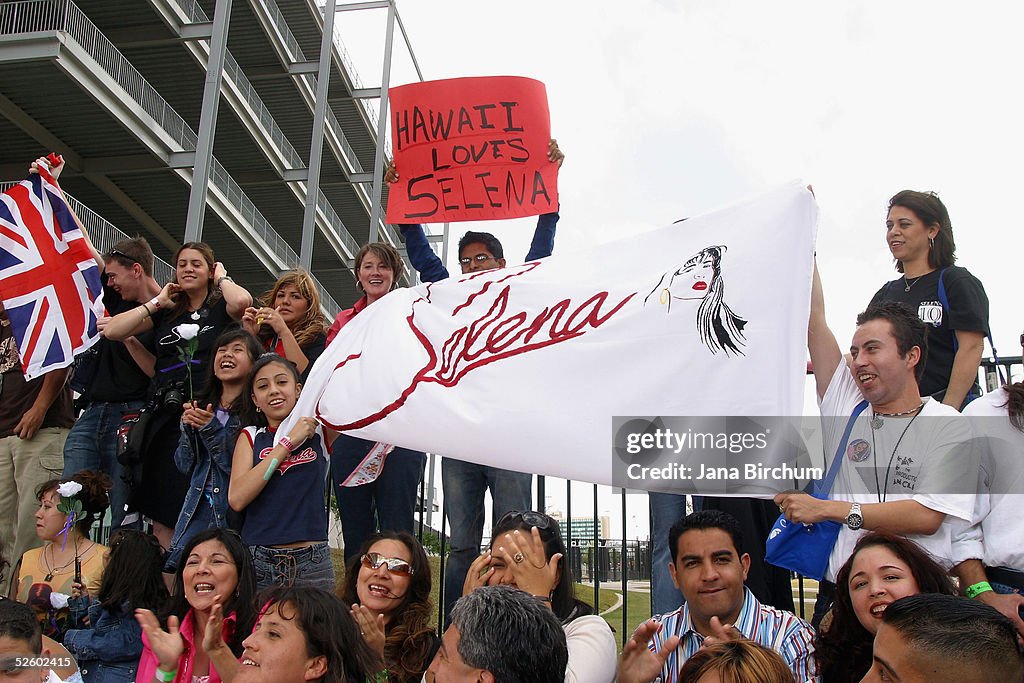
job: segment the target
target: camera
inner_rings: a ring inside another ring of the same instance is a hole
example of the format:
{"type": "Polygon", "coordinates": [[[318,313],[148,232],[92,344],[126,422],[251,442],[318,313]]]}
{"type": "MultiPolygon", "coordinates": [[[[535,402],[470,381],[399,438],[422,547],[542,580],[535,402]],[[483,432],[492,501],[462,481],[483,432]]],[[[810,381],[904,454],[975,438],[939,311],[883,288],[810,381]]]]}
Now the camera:
{"type": "Polygon", "coordinates": [[[154,392],[154,398],[153,403],[157,406],[168,408],[180,409],[184,401],[184,384],[179,381],[175,381],[160,387],[154,392]]]}

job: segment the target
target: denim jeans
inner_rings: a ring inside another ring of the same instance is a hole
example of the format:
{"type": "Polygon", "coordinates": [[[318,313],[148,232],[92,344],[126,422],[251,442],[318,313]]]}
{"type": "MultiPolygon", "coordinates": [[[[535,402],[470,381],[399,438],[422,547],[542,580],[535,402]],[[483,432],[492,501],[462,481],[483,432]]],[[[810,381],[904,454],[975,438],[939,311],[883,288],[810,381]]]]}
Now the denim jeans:
{"type": "Polygon", "coordinates": [[[258,592],[273,586],[313,586],[333,593],[335,586],[335,575],[328,544],[324,541],[303,547],[293,548],[283,548],[263,546],[249,546],[251,556],[252,554],[258,592]]]}
{"type": "Polygon", "coordinates": [[[226,528],[228,524],[226,517],[217,515],[212,503],[208,498],[208,494],[203,492],[201,501],[196,505],[194,513],[190,516],[183,515],[179,517],[165,562],[164,573],[175,573],[184,548],[195,535],[205,530],[217,528],[226,528]]]}
{"type": "Polygon", "coordinates": [[[357,555],[362,544],[379,529],[413,533],[419,483],[423,474],[426,458],[424,453],[397,447],[388,455],[378,479],[370,483],[355,487],[344,487],[340,485],[355,469],[367,454],[374,443],[340,433],[334,444],[331,459],[331,472],[341,520],[346,564],[357,555]]]}
{"type": "Polygon", "coordinates": [[[673,524],[687,514],[685,495],[650,492],[649,497],[651,516],[652,560],[652,614],[666,614],[679,608],[683,603],[683,596],[673,583],[668,567],[672,562],[673,551],[669,547],[669,532],[673,524]]]}
{"type": "Polygon", "coordinates": [[[110,495],[111,529],[121,526],[130,492],[129,484],[124,481],[124,468],[116,459],[117,430],[124,411],[141,409],[142,401],[120,403],[106,402],[91,402],[71,429],[64,445],[64,476],[69,477],[78,472],[87,469],[103,471],[111,477],[113,485],[110,495]]]}
{"type": "Polygon", "coordinates": [[[492,525],[509,510],[532,511],[532,474],[515,472],[453,459],[442,458],[442,483],[448,526],[450,552],[445,566],[444,591],[445,621],[447,622],[452,606],[462,595],[463,585],[470,566],[480,552],[484,522],[484,498],[486,489],[490,489],[492,500],[492,525]]]}

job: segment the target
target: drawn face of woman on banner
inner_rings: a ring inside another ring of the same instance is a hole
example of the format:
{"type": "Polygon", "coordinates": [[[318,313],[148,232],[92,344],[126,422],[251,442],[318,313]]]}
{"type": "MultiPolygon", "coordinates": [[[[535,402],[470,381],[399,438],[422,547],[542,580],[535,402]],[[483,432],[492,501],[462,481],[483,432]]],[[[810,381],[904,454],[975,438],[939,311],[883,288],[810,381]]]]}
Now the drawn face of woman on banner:
{"type": "Polygon", "coordinates": [[[682,300],[697,300],[705,298],[711,290],[711,286],[719,275],[713,255],[706,249],[689,260],[674,273],[668,284],[667,289],[671,297],[682,300]]]}
{"type": "MultiPolygon", "coordinates": [[[[724,300],[724,283],[721,272],[721,261],[727,247],[719,245],[706,247],[688,260],[672,274],[665,273],[644,300],[644,304],[655,303],[666,307],[666,312],[671,313],[674,301],[699,301],[696,313],[696,328],[704,345],[715,355],[721,350],[727,355],[743,355],[742,346],[746,344],[743,329],[748,322],[734,313],[724,300]]],[[[683,305],[683,309],[693,311],[692,307],[683,305]]]]}

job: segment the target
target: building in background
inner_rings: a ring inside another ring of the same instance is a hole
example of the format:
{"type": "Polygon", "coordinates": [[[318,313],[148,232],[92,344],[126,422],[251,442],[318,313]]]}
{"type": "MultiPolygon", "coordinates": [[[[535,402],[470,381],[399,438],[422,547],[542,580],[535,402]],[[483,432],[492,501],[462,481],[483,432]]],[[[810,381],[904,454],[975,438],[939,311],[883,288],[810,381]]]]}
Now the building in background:
{"type": "MultiPolygon", "coordinates": [[[[344,21],[351,11],[324,12],[329,0],[20,0],[0,3],[0,180],[20,181],[32,160],[53,150],[63,155],[67,164],[61,180],[101,251],[125,234],[146,236],[158,257],[166,261],[185,240],[207,241],[235,279],[257,295],[267,290],[282,270],[308,265],[320,285],[326,314],[332,315],[358,298],[351,271],[353,255],[363,243],[379,239],[402,249],[395,230],[381,222],[388,189],[379,180],[388,149],[378,137],[381,87],[364,88],[334,29],[324,41],[324,26],[344,21]]],[[[381,42],[389,41],[381,84],[386,89],[396,8],[391,0],[358,4],[360,10],[386,10],[388,30],[381,32],[381,42]]],[[[156,277],[166,279],[166,267],[156,277]]]]}

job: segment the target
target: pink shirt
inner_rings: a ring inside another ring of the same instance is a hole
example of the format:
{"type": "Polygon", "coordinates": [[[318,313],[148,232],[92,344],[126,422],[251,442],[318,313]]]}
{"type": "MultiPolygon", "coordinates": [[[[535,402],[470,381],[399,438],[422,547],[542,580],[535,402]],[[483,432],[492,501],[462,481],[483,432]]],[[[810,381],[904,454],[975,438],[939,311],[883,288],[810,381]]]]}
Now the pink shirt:
{"type": "Polygon", "coordinates": [[[327,334],[327,344],[331,343],[338,333],[351,319],[368,305],[366,296],[364,295],[354,304],[352,308],[341,311],[336,317],[327,334]]]}
{"type": "MultiPolygon", "coordinates": [[[[185,644],[184,651],[178,663],[178,672],[173,683],[193,683],[193,654],[195,650],[194,637],[194,611],[190,609],[185,616],[180,625],[179,632],[185,644]]],[[[151,683],[160,662],[152,650],[144,631],[143,638],[144,649],[140,659],[136,683],[151,683]]],[[[223,636],[227,641],[232,634],[235,627],[236,614],[233,612],[224,619],[223,636]]],[[[208,679],[209,683],[221,683],[221,679],[211,664],[208,679]]]]}

